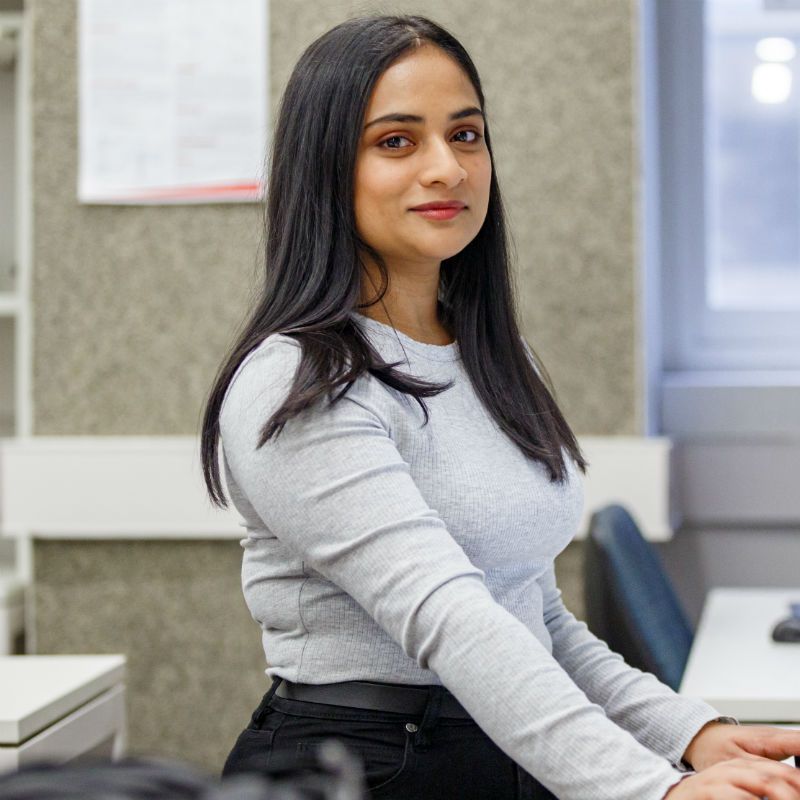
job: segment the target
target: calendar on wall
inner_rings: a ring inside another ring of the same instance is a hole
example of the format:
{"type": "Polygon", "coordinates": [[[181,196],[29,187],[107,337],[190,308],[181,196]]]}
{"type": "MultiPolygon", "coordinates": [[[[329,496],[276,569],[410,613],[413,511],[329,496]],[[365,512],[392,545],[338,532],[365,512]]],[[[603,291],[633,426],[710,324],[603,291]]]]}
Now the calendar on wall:
{"type": "Polygon", "coordinates": [[[268,132],[268,0],[81,0],[79,7],[79,143],[78,200],[84,203],[125,204],[158,204],[259,201],[263,196],[263,174],[268,132]]]}

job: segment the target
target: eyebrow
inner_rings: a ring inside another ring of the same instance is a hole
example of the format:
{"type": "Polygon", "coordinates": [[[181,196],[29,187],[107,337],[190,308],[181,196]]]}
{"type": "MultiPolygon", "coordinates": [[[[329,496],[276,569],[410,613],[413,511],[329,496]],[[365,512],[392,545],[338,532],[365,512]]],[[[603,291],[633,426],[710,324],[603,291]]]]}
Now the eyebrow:
{"type": "MultiPolygon", "coordinates": [[[[371,126],[383,122],[404,122],[425,123],[425,118],[417,115],[402,113],[391,113],[375,119],[365,125],[365,130],[371,126]]],[[[485,118],[480,108],[472,106],[450,114],[449,119],[452,121],[475,115],[485,118]]]]}

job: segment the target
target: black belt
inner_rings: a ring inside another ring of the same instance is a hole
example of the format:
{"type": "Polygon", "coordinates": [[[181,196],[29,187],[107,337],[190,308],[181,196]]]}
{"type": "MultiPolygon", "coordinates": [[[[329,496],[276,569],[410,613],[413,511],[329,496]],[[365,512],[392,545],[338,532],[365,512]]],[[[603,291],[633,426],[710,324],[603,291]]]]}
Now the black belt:
{"type": "MultiPolygon", "coordinates": [[[[287,699],[381,711],[393,712],[422,717],[430,697],[427,687],[362,681],[350,681],[327,684],[308,684],[292,683],[282,679],[275,693],[278,696],[287,699]]],[[[472,718],[451,693],[442,687],[441,696],[440,716],[468,719],[472,718]]]]}

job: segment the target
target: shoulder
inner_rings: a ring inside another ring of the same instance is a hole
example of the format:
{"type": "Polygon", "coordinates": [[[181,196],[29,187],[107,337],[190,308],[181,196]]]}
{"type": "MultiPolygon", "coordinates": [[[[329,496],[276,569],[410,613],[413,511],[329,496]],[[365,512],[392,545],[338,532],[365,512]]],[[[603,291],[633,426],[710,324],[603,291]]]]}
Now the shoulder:
{"type": "Polygon", "coordinates": [[[267,337],[244,357],[239,365],[231,381],[231,386],[244,375],[267,371],[272,374],[277,373],[299,362],[302,352],[302,345],[292,337],[278,333],[273,333],[267,337]]]}
{"type": "Polygon", "coordinates": [[[286,393],[291,385],[302,355],[302,347],[296,340],[283,334],[276,333],[270,335],[246,355],[237,368],[227,387],[220,414],[221,417],[241,412],[244,406],[259,398],[263,401],[277,400],[278,396],[286,393]]]}
{"type": "MultiPolygon", "coordinates": [[[[303,350],[300,341],[283,334],[271,334],[243,359],[228,385],[220,412],[220,425],[222,433],[256,422],[260,424],[281,406],[288,396],[302,359],[303,350]]],[[[386,424],[386,416],[380,407],[386,400],[376,385],[377,381],[368,373],[363,373],[354,381],[341,400],[331,406],[326,402],[316,403],[314,409],[315,414],[323,411],[322,418],[329,423],[334,421],[344,407],[356,405],[364,412],[386,424]]]]}

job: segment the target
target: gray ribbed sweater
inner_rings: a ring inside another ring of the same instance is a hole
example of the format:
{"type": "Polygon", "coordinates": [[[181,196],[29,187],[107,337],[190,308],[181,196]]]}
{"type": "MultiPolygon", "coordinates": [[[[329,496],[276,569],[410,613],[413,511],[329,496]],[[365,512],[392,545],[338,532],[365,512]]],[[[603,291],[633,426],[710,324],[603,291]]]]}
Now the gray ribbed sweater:
{"type": "Polygon", "coordinates": [[[356,679],[446,685],[499,747],[562,800],[658,800],[685,775],[675,767],[695,732],[719,713],[706,703],[677,695],[653,676],[628,666],[565,608],[555,580],[553,559],[573,538],[584,500],[580,472],[567,455],[571,479],[563,485],[551,483],[542,465],[524,456],[485,411],[461,365],[458,344],[439,346],[420,343],[382,323],[354,314],[384,359],[406,361],[399,369],[436,382],[455,378],[454,387],[425,401],[431,413],[427,427],[417,402],[368,375],[360,377],[338,404],[307,409],[260,449],[255,448],[259,430],[286,395],[300,358],[300,346],[290,337],[273,334],[244,360],[227,391],[220,418],[224,470],[229,493],[246,527],[242,574],[244,596],[253,618],[261,625],[269,674],[297,682],[322,683],[356,679]]]}

